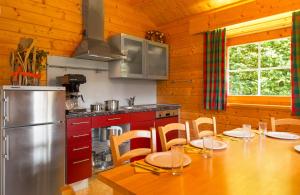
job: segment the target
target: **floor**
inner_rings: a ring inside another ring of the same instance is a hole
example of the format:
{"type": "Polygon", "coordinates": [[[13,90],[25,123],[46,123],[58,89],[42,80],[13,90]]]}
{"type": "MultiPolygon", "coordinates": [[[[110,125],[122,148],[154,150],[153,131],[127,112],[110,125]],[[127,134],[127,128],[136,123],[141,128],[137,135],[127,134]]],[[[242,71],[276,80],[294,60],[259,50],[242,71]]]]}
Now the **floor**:
{"type": "Polygon", "coordinates": [[[95,176],[89,179],[89,187],[87,189],[81,190],[76,192],[76,195],[112,195],[113,193],[113,192],[112,188],[111,188],[105,184],[101,182],[95,176]]]}

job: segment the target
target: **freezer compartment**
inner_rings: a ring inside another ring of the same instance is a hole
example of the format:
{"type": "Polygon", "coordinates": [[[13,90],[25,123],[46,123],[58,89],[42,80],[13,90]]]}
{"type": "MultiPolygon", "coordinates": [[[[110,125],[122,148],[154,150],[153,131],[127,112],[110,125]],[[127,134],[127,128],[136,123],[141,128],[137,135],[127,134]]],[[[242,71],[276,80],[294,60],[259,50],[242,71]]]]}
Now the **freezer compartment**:
{"type": "MultiPolygon", "coordinates": [[[[51,91],[41,90],[36,91],[28,90],[19,90],[5,90],[1,92],[2,100],[1,113],[3,119],[2,125],[5,128],[32,125],[55,122],[60,121],[65,121],[65,90],[55,90],[51,91]]],[[[47,87],[44,88],[47,89],[47,87]]]]}
{"type": "Polygon", "coordinates": [[[60,194],[60,187],[64,186],[65,176],[65,126],[64,122],[59,124],[55,124],[41,125],[26,127],[8,128],[3,130],[3,137],[7,140],[1,144],[5,145],[5,158],[2,157],[3,172],[2,175],[3,188],[4,193],[1,195],[12,195],[16,194],[29,195],[56,195],[60,194]]]}

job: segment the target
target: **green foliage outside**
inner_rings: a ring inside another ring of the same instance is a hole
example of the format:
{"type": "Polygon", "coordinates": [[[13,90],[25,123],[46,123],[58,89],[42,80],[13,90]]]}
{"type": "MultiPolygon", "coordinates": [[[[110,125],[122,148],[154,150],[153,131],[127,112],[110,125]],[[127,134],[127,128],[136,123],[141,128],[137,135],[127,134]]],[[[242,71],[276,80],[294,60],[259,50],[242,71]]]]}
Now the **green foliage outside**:
{"type": "Polygon", "coordinates": [[[290,62],[290,41],[289,37],[284,39],[280,39],[258,43],[254,43],[231,47],[229,49],[229,95],[271,95],[286,96],[291,94],[290,62]]]}

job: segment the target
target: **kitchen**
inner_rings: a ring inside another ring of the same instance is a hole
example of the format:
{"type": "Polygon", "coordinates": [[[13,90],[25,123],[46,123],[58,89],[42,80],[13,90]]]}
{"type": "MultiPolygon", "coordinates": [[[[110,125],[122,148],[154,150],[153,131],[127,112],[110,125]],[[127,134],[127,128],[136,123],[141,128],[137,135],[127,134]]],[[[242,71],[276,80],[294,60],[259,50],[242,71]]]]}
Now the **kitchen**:
{"type": "MultiPolygon", "coordinates": [[[[267,128],[271,130],[270,117],[283,118],[296,118],[291,115],[291,98],[272,96],[273,101],[263,97],[247,98],[245,103],[241,102],[242,96],[228,96],[227,109],[220,111],[203,109],[204,69],[203,61],[204,49],[203,32],[224,27],[228,30],[227,45],[231,46],[291,36],[291,14],[279,19],[276,23],[274,18],[270,19],[273,26],[251,24],[252,28],[240,30],[233,25],[293,11],[300,9],[299,3],[295,0],[289,2],[279,1],[242,1],[234,0],[226,2],[211,1],[207,0],[186,2],[179,0],[173,2],[153,1],[121,0],[66,0],[62,1],[52,0],[41,1],[21,0],[0,2],[0,35],[1,39],[0,62],[0,84],[4,86],[13,84],[10,53],[15,50],[22,37],[35,39],[36,47],[48,51],[46,67],[41,69],[39,85],[53,86],[49,90],[53,92],[62,90],[61,86],[65,87],[67,94],[51,104],[66,110],[66,115],[57,118],[31,122],[26,125],[31,126],[62,121],[65,125],[65,147],[64,163],[65,175],[55,174],[60,178],[64,177],[64,182],[56,185],[66,186],[66,191],[62,193],[93,194],[93,187],[99,190],[108,188],[108,194],[112,193],[111,187],[105,186],[104,179],[109,180],[109,170],[113,168],[113,157],[110,139],[111,135],[119,136],[132,130],[149,130],[155,127],[157,152],[162,151],[161,137],[158,128],[169,124],[189,121],[192,140],[195,133],[192,121],[199,117],[215,117],[216,125],[218,133],[250,123],[254,130],[260,121],[269,123],[267,128]],[[257,10],[255,14],[250,10],[257,10]],[[158,36],[154,36],[157,30],[158,36]]],[[[12,96],[1,104],[3,122],[7,120],[6,115],[13,121],[23,116],[7,109],[16,105],[30,105],[34,103],[26,99],[22,102],[12,96]]],[[[140,138],[125,143],[120,147],[121,153],[139,148],[148,148],[152,146],[148,139],[140,138]]],[[[5,183],[2,175],[1,195],[20,194],[26,185],[16,189],[11,188],[12,184],[5,183]]],[[[12,151],[14,143],[3,132],[2,137],[1,153],[4,157],[12,151]]],[[[7,121],[0,125],[5,130],[16,128],[7,121]]],[[[15,87],[3,87],[4,91],[23,91],[15,87]]],[[[289,127],[293,133],[299,134],[297,127],[289,127]]],[[[166,138],[177,138],[179,133],[175,132],[166,138]]],[[[47,112],[44,110],[31,110],[27,112],[47,112]]],[[[299,155],[294,153],[293,160],[299,159],[299,155]]],[[[14,107],[18,111],[25,111],[25,109],[14,107]]],[[[10,181],[16,181],[15,177],[10,177],[10,181]]],[[[42,93],[45,89],[35,88],[42,93]]],[[[128,192],[139,193],[127,188],[128,192]]],[[[18,175],[17,169],[11,175],[18,175]]],[[[1,173],[6,172],[2,165],[1,173]]],[[[16,124],[17,128],[25,124],[16,124]]],[[[26,179],[20,176],[18,181],[26,179]]],[[[43,98],[35,102],[43,102],[43,98]]],[[[191,159],[198,163],[198,159],[191,159]]],[[[299,192],[296,187],[294,192],[299,192]]],[[[31,190],[37,190],[36,186],[31,190]]]]}

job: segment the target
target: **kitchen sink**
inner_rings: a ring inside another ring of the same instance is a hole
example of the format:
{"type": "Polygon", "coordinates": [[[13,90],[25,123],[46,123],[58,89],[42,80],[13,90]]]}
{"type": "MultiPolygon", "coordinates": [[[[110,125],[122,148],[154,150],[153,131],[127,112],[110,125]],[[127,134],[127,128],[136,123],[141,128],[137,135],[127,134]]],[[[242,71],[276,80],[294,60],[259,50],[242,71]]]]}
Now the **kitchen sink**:
{"type": "Polygon", "coordinates": [[[158,106],[155,104],[151,104],[147,105],[141,105],[129,106],[125,106],[121,107],[124,109],[131,110],[137,110],[148,109],[155,108],[158,106]]]}

